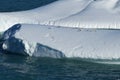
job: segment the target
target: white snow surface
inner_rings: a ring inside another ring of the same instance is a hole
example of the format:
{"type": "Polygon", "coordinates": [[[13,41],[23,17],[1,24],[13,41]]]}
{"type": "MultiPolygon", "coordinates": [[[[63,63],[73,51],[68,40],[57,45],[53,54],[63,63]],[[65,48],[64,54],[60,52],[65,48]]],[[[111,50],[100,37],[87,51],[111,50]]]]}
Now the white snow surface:
{"type": "Polygon", "coordinates": [[[57,1],[42,7],[37,8],[32,10],[16,12],[12,12],[0,13],[0,31],[4,31],[8,29],[11,26],[18,23],[33,24],[51,25],[58,26],[74,27],[87,28],[108,28],[119,29],[120,27],[120,0],[59,0],[57,1]]]}
{"type": "Polygon", "coordinates": [[[73,28],[54,26],[50,26],[26,24],[21,24],[23,25],[16,25],[6,31],[3,35],[3,37],[5,41],[3,44],[3,48],[4,50],[12,52],[17,53],[19,52],[23,54],[27,54],[31,56],[40,56],[45,57],[43,56],[59,58],[63,57],[72,58],[76,57],[83,58],[102,59],[119,59],[120,57],[120,30],[112,29],[111,30],[105,29],[91,29],[73,28]],[[48,52],[46,53],[41,53],[43,52],[48,52]],[[38,45],[38,46],[35,45],[39,44],[38,45]],[[39,46],[39,50],[38,48],[39,46]]]}

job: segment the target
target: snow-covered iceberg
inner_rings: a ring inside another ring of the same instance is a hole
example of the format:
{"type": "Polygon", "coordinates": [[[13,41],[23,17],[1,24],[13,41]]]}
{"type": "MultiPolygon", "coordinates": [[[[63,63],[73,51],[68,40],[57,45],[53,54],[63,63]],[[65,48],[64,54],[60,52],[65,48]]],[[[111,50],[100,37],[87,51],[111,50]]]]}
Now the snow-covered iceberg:
{"type": "Polygon", "coordinates": [[[116,59],[120,58],[120,30],[116,30],[100,29],[89,29],[71,28],[56,26],[47,26],[41,25],[23,24],[17,24],[10,28],[11,29],[6,30],[2,36],[2,38],[4,41],[2,47],[5,51],[12,52],[19,54],[27,55],[31,56],[50,57],[58,58],[65,57],[71,58],[72,57],[88,58],[99,59],[116,59]]]}
{"type": "Polygon", "coordinates": [[[31,10],[26,11],[12,12],[0,13],[0,24],[1,22],[0,27],[1,25],[0,31],[3,31],[7,29],[11,26],[18,23],[36,24],[46,24],[47,26],[47,24],[51,25],[49,24],[53,25],[54,23],[54,21],[67,17],[76,13],[77,13],[85,8],[92,0],[60,0],[56,1],[52,3],[45,6],[41,7],[31,10]]]}
{"type": "Polygon", "coordinates": [[[60,58],[65,56],[61,51],[54,49],[46,45],[44,45],[37,42],[39,41],[33,41],[35,40],[37,40],[39,38],[39,34],[35,33],[35,31],[32,32],[32,28],[31,27],[27,27],[26,29],[26,32],[27,33],[29,32],[29,30],[27,30],[27,28],[30,28],[30,32],[31,33],[33,34],[26,35],[28,34],[25,35],[27,36],[31,36],[31,37],[29,37],[30,41],[25,40],[25,38],[24,40],[25,34],[24,37],[22,35],[18,35],[20,36],[19,38],[16,36],[15,36],[17,32],[21,31],[21,29],[22,29],[20,24],[16,24],[18,25],[15,25],[11,28],[4,32],[1,38],[2,42],[3,41],[2,45],[2,49],[6,52],[11,52],[15,54],[25,55],[34,56],[47,57],[60,58]],[[32,42],[31,39],[32,41],[32,37],[33,36],[36,38],[34,38],[32,42]]]}
{"type": "Polygon", "coordinates": [[[57,1],[42,7],[37,8],[32,10],[16,12],[0,13],[0,31],[4,31],[8,29],[11,26],[17,23],[34,24],[50,25],[59,26],[73,27],[88,28],[114,28],[119,29],[120,27],[120,0],[59,0],[57,1]]]}

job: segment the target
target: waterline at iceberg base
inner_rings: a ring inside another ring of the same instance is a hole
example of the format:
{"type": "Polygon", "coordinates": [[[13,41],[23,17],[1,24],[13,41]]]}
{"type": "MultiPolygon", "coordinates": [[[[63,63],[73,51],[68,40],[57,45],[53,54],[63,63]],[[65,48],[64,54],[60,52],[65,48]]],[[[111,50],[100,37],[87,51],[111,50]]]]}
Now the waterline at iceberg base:
{"type": "Polygon", "coordinates": [[[17,24],[6,30],[2,35],[2,41],[3,39],[2,48],[5,52],[6,51],[14,53],[17,53],[22,55],[26,55],[40,57],[44,57],[61,58],[65,57],[69,58],[73,58],[77,57],[82,58],[103,59],[119,59],[120,57],[120,49],[119,51],[120,45],[120,30],[96,29],[89,29],[71,28],[56,26],[46,26],[42,25],[24,24],[17,24]]]}

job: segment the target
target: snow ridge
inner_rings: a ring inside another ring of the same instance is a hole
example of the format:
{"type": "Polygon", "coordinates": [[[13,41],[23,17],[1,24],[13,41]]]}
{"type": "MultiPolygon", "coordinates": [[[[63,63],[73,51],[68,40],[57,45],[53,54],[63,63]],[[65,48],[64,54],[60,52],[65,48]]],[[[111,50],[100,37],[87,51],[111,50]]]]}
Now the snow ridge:
{"type": "Polygon", "coordinates": [[[120,10],[119,8],[120,4],[120,0],[59,0],[57,1],[52,3],[48,5],[31,10],[18,12],[4,13],[0,13],[0,23],[1,21],[0,28],[1,26],[0,31],[4,31],[8,29],[11,26],[18,23],[31,24],[51,25],[58,26],[74,27],[85,28],[105,28],[120,29],[120,10]]]}
{"type": "Polygon", "coordinates": [[[31,10],[18,12],[4,13],[0,13],[0,17],[1,17],[0,19],[1,25],[3,28],[2,27],[0,31],[3,31],[7,29],[11,26],[18,23],[34,24],[44,24],[49,23],[49,22],[58,20],[69,16],[76,13],[81,11],[82,9],[83,11],[84,6],[88,5],[89,2],[93,0],[73,0],[75,1],[71,0],[59,0],[57,1],[52,3],[46,6],[45,6],[31,10]]]}

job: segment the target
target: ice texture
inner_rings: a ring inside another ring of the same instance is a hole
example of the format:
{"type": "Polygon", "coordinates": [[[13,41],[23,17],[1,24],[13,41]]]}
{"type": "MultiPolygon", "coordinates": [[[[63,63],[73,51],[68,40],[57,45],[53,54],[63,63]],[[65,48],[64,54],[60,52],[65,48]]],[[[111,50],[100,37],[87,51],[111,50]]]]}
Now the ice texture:
{"type": "Polygon", "coordinates": [[[45,25],[62,26],[71,27],[88,28],[101,28],[120,29],[120,0],[59,0],[57,1],[42,7],[37,8],[32,10],[16,12],[12,12],[0,13],[0,31],[4,31],[8,29],[11,26],[18,23],[25,24],[38,24],[45,25]]]}
{"type": "Polygon", "coordinates": [[[120,57],[120,49],[119,51],[120,45],[120,30],[118,29],[93,29],[73,28],[64,27],[56,26],[35,25],[32,24],[18,24],[5,31],[2,37],[2,38],[4,41],[2,47],[5,51],[9,51],[10,52],[15,53],[32,56],[46,57],[63,58],[61,57],[73,58],[77,57],[82,58],[102,59],[119,59],[120,57]]]}

